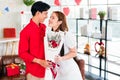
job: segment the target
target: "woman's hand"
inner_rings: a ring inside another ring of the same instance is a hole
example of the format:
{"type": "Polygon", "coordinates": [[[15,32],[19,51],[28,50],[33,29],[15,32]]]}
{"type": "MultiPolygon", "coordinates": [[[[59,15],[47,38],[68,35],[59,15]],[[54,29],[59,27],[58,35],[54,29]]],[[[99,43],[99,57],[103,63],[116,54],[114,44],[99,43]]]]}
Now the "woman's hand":
{"type": "Polygon", "coordinates": [[[58,55],[56,55],[54,60],[55,60],[56,63],[62,61],[64,59],[60,56],[58,55]]]}
{"type": "Polygon", "coordinates": [[[73,58],[73,56],[74,58],[77,54],[75,46],[74,48],[69,48],[69,52],[63,56],[57,55],[56,55],[54,59],[56,63],[62,61],[73,58]]]}

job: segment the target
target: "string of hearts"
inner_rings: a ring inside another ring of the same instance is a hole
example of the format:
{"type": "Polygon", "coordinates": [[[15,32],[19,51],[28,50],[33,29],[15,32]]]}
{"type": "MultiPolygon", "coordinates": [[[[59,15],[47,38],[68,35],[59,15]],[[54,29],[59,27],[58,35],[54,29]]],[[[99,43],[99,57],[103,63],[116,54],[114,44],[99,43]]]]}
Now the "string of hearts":
{"type": "MultiPolygon", "coordinates": [[[[69,7],[63,7],[63,12],[67,17],[69,15],[70,11],[69,7]]],[[[54,4],[57,6],[60,6],[61,4],[59,0],[54,0],[54,4]]],[[[80,5],[81,0],[75,0],[76,5],[80,5]]]]}

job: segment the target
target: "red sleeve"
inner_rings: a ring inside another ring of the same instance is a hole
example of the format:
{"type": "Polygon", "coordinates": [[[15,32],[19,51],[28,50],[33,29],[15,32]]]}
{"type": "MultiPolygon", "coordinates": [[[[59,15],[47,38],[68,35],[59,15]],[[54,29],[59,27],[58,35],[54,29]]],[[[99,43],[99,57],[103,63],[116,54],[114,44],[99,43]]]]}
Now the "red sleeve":
{"type": "Polygon", "coordinates": [[[30,62],[32,62],[34,58],[34,56],[33,56],[28,52],[30,52],[29,47],[29,36],[28,36],[26,31],[22,31],[20,34],[19,48],[18,52],[20,57],[25,61],[30,62]]]}

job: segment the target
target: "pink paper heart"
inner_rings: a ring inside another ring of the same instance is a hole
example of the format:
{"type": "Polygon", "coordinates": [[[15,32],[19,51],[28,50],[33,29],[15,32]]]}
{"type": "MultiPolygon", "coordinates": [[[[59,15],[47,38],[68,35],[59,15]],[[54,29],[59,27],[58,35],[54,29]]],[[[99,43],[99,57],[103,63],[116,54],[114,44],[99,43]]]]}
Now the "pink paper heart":
{"type": "Polygon", "coordinates": [[[68,16],[68,15],[70,11],[69,7],[65,7],[64,6],[63,11],[66,16],[68,16]]]}
{"type": "Polygon", "coordinates": [[[81,1],[82,0],[75,0],[76,4],[79,5],[81,1]]]}
{"type": "Polygon", "coordinates": [[[60,6],[60,1],[58,0],[54,0],[54,3],[56,6],[60,6]]]}

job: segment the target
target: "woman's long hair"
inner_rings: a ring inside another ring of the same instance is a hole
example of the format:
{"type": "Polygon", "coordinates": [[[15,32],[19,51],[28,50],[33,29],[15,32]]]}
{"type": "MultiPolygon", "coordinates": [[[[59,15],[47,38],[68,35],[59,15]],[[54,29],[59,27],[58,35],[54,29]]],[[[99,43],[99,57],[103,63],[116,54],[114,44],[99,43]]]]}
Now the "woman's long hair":
{"type": "Polygon", "coordinates": [[[57,15],[58,19],[58,21],[62,21],[62,25],[61,23],[60,25],[57,29],[56,31],[60,31],[59,30],[64,32],[67,31],[68,31],[68,25],[67,27],[66,17],[62,12],[58,11],[54,11],[53,13],[55,13],[57,15]]]}

